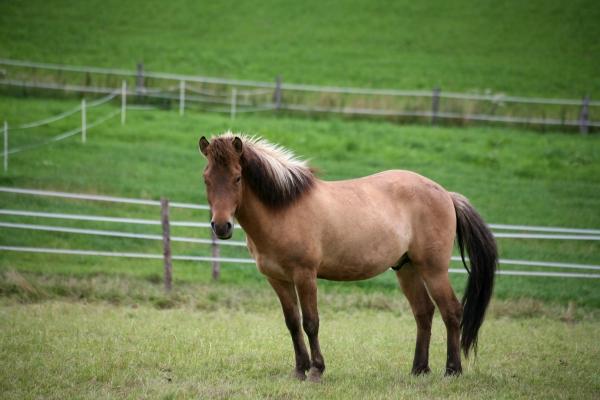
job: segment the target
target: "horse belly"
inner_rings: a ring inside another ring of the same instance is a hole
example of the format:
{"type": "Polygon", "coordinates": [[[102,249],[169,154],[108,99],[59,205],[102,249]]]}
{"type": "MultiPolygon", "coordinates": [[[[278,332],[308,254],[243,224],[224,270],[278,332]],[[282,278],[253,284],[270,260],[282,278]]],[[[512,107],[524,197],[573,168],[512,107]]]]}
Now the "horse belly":
{"type": "Polygon", "coordinates": [[[340,281],[351,281],[368,279],[383,273],[391,267],[396,265],[403,255],[407,251],[407,247],[400,238],[391,239],[374,242],[352,243],[348,243],[343,250],[326,258],[318,270],[318,277],[324,279],[340,281]]]}

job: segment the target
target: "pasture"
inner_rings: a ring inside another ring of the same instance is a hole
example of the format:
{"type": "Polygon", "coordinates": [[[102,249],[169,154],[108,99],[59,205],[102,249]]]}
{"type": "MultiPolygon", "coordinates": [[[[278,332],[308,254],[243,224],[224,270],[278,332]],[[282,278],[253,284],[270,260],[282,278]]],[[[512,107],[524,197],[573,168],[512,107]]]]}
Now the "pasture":
{"type": "MultiPolygon", "coordinates": [[[[257,293],[244,292],[254,300],[249,307],[226,305],[225,300],[241,297],[239,293],[218,293],[212,310],[189,304],[176,309],[162,310],[138,304],[117,307],[104,303],[50,301],[26,305],[3,301],[0,310],[0,366],[3,370],[0,386],[4,398],[255,398],[443,398],[596,398],[600,389],[597,367],[600,360],[598,320],[569,323],[534,312],[535,316],[508,317],[497,307],[483,327],[480,352],[476,361],[465,362],[465,374],[459,378],[443,378],[445,331],[439,318],[435,318],[432,340],[432,373],[426,377],[409,376],[415,329],[412,314],[398,299],[391,309],[361,309],[350,303],[343,310],[344,298],[322,290],[322,345],[329,362],[322,385],[295,382],[290,376],[293,360],[289,338],[275,299],[266,287],[257,293]],[[263,296],[265,307],[257,306],[263,296]]],[[[513,303],[505,309],[516,309],[513,303]]]]}
{"type": "MultiPolygon", "coordinates": [[[[207,263],[174,262],[174,292],[163,293],[160,261],[132,260],[3,252],[0,258],[2,368],[1,389],[8,398],[187,397],[383,397],[567,397],[573,393],[593,399],[600,389],[595,367],[598,362],[599,294],[596,280],[499,276],[488,320],[483,325],[479,358],[465,363],[465,375],[457,380],[441,378],[445,343],[441,319],[434,318],[431,377],[415,378],[408,376],[415,330],[412,316],[391,272],[372,280],[355,283],[320,282],[323,350],[329,361],[323,384],[315,387],[294,382],[289,376],[292,364],[291,348],[275,295],[253,266],[223,265],[221,282],[211,282],[207,263]]],[[[82,145],[78,137],[11,156],[10,171],[1,178],[2,185],[149,198],[165,196],[177,201],[205,203],[201,172],[204,162],[195,147],[198,135],[230,129],[263,135],[307,157],[325,179],[342,179],[397,167],[416,170],[469,197],[489,222],[594,228],[598,226],[598,137],[550,133],[544,134],[496,128],[441,128],[331,119],[318,121],[247,116],[232,121],[224,116],[188,113],[182,118],[174,111],[130,111],[126,125],[121,126],[117,118],[88,132],[88,142],[82,145]]],[[[160,245],[142,241],[4,229],[0,231],[2,244],[160,253],[160,245]]],[[[598,243],[500,239],[501,257],[599,264],[598,243]]],[[[158,210],[2,194],[2,208],[156,218],[158,210]]],[[[76,104],[68,101],[1,98],[0,111],[16,124],[55,114],[76,104]]],[[[15,145],[33,143],[79,124],[77,115],[44,128],[10,136],[15,145]]],[[[179,243],[173,250],[178,253],[207,255],[207,247],[179,243]]],[[[207,215],[178,209],[173,218],[203,220],[207,215]]],[[[454,287],[461,292],[465,275],[452,275],[454,287]]],[[[194,228],[182,228],[181,234],[206,236],[194,228]]],[[[223,254],[246,257],[245,249],[223,254]]],[[[115,108],[109,104],[94,112],[101,114],[115,108]]],[[[61,225],[82,226],[65,220],[61,225]]]]}
{"type": "MultiPolygon", "coordinates": [[[[148,198],[168,197],[174,201],[206,203],[200,176],[204,163],[196,147],[198,135],[230,129],[261,135],[296,151],[300,156],[309,157],[324,179],[340,179],[361,176],[387,169],[400,168],[414,170],[437,181],[447,188],[467,195],[490,223],[522,224],[590,228],[600,226],[599,215],[592,210],[598,209],[598,136],[583,137],[551,133],[543,135],[521,131],[486,128],[436,128],[338,120],[317,121],[249,116],[233,121],[217,115],[191,114],[181,117],[174,111],[131,111],[126,125],[121,126],[116,119],[90,131],[85,146],[77,138],[12,156],[9,173],[2,178],[3,185],[148,198]]],[[[496,295],[502,298],[527,297],[566,305],[571,300],[581,307],[600,306],[597,284],[588,280],[508,278],[499,281],[496,295]]],[[[5,245],[151,252],[160,253],[160,245],[142,241],[3,229],[0,233],[5,245]]],[[[600,262],[597,242],[500,239],[500,251],[503,258],[596,264],[600,262]]],[[[157,210],[128,206],[114,206],[3,194],[6,208],[148,218],[157,218],[157,210]]],[[[81,269],[72,258],[3,253],[2,269],[17,265],[20,269],[42,273],[85,274],[88,268],[81,269]]],[[[0,105],[11,121],[18,123],[54,114],[70,105],[59,101],[16,99],[5,99],[0,105]]],[[[96,259],[84,262],[94,266],[103,265],[111,273],[151,276],[160,274],[160,262],[140,263],[123,260],[96,259]]],[[[56,134],[78,123],[77,115],[44,129],[13,133],[10,140],[16,145],[56,134]]],[[[223,269],[223,279],[242,283],[262,280],[252,267],[229,265],[223,269]]],[[[388,276],[355,285],[359,287],[382,287],[396,292],[395,277],[388,276]]],[[[173,252],[181,254],[207,255],[208,248],[178,243],[173,252]]],[[[205,212],[174,210],[173,219],[207,220],[205,212]]],[[[176,267],[175,279],[192,280],[199,274],[188,272],[193,266],[185,264],[176,267]]],[[[206,233],[193,228],[179,228],[178,234],[206,237],[206,233]]],[[[247,256],[247,252],[224,249],[223,255],[247,256]]],[[[460,288],[465,277],[455,276],[455,284],[460,288]]],[[[143,232],[160,233],[157,226],[143,232]]],[[[104,113],[113,106],[106,105],[97,113],[104,113]]],[[[83,226],[65,220],[65,226],[83,226]]],[[[100,227],[89,223],[83,227],[100,227]]],[[[7,216],[6,221],[17,220],[7,216]]]]}
{"type": "MultiPolygon", "coordinates": [[[[460,378],[443,378],[445,330],[438,312],[434,318],[431,354],[432,375],[420,377],[409,376],[416,328],[413,317],[391,271],[363,282],[319,282],[322,348],[328,365],[321,385],[295,382],[290,376],[293,364],[291,344],[275,294],[253,265],[222,264],[221,280],[212,282],[209,263],[174,261],[174,290],[164,293],[161,260],[151,260],[0,252],[0,398],[513,398],[598,398],[600,391],[600,280],[500,275],[480,340],[479,355],[464,362],[465,372],[460,378]]],[[[532,96],[580,98],[585,93],[597,98],[600,7],[590,0],[489,3],[458,1],[364,3],[352,0],[285,5],[273,2],[130,1],[49,2],[36,1],[0,3],[0,58],[133,69],[138,60],[149,70],[271,81],[278,74],[287,82],[384,88],[442,90],[532,96]]],[[[182,117],[173,103],[162,110],[128,110],[126,125],[120,125],[118,116],[88,131],[85,145],[79,137],[11,155],[8,172],[0,174],[0,186],[53,190],[206,204],[201,175],[205,162],[196,149],[198,137],[230,130],[263,136],[307,158],[322,179],[335,180],[367,175],[386,169],[410,169],[468,197],[489,223],[600,229],[600,137],[497,127],[446,127],[407,125],[346,118],[296,118],[283,114],[228,116],[187,111],[182,117]]],[[[35,231],[1,227],[0,245],[162,253],[160,242],[35,231]]],[[[600,241],[498,239],[501,258],[600,265],[600,241]]],[[[0,208],[7,209],[158,219],[160,209],[0,193],[0,208]]],[[[79,105],[79,98],[35,98],[0,89],[0,117],[12,127],[58,114],[79,105]]],[[[9,133],[11,149],[34,145],[80,125],[82,117],[77,113],[47,126],[9,133]]],[[[1,221],[160,234],[160,226],[124,226],[114,223],[62,221],[2,215],[1,221]]],[[[173,254],[210,255],[208,246],[173,242],[173,254]]],[[[172,209],[172,220],[208,221],[206,211],[172,209]]],[[[119,109],[118,99],[87,111],[88,122],[119,109]]],[[[177,227],[172,234],[206,238],[205,228],[177,227]]],[[[249,257],[246,249],[221,247],[222,256],[249,257]]],[[[452,283],[459,296],[466,280],[464,274],[452,274],[452,283]]],[[[233,239],[244,238],[239,228],[233,239]]],[[[558,268],[556,272],[584,272],[558,268]]]]}
{"type": "Polygon", "coordinates": [[[0,6],[0,57],[48,62],[133,69],[142,60],[148,70],[234,78],[273,81],[278,74],[287,82],[347,86],[431,90],[435,85],[446,91],[461,91],[501,93],[520,95],[579,98],[585,94],[597,97],[600,80],[597,63],[600,9],[594,0],[481,2],[469,0],[447,2],[439,0],[415,3],[407,0],[368,2],[354,0],[310,1],[294,4],[283,4],[277,1],[216,2],[181,0],[166,3],[156,0],[123,2],[116,0],[76,2],[65,0],[49,2],[37,0],[2,2],[0,6]]]}

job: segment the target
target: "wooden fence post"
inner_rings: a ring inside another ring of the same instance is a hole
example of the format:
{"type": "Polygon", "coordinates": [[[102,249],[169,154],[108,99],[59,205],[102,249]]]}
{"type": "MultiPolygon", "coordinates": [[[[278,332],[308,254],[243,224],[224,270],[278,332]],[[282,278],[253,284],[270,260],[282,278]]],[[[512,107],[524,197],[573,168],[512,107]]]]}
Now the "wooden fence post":
{"type": "Polygon", "coordinates": [[[275,107],[278,111],[279,110],[281,106],[282,95],[281,82],[282,84],[281,76],[278,75],[276,78],[276,82],[275,91],[273,95],[273,102],[275,103],[275,107]]]}
{"type": "Polygon", "coordinates": [[[232,88],[231,100],[231,104],[230,117],[232,120],[235,119],[236,112],[237,94],[237,90],[234,86],[234,88],[232,88]]]}
{"type": "Polygon", "coordinates": [[[8,172],[8,125],[7,121],[4,121],[4,127],[3,131],[4,141],[4,154],[4,158],[3,162],[4,172],[8,172]]]}
{"type": "Polygon", "coordinates": [[[81,140],[82,138],[82,143],[86,143],[86,131],[87,127],[86,118],[86,101],[84,97],[81,102],[81,120],[82,128],[81,134],[82,132],[81,140]]]}
{"type": "Polygon", "coordinates": [[[164,281],[165,289],[167,292],[171,290],[172,286],[172,264],[171,255],[170,234],[169,211],[169,201],[165,198],[161,198],[161,217],[163,240],[163,247],[164,269],[164,281]]]}
{"type": "Polygon", "coordinates": [[[137,65],[136,84],[136,93],[138,96],[144,93],[145,92],[144,81],[144,66],[143,62],[139,62],[137,65]]]}
{"type": "Polygon", "coordinates": [[[436,87],[433,91],[432,102],[432,107],[431,124],[435,124],[436,123],[437,117],[439,110],[440,90],[441,89],[436,87]]]}
{"type": "MultiPolygon", "coordinates": [[[[219,280],[220,276],[220,264],[218,260],[220,256],[220,251],[216,235],[213,229],[211,229],[211,242],[212,240],[211,248],[213,261],[212,262],[212,277],[215,281],[219,280]]],[[[212,222],[212,211],[209,215],[212,222]]]]}
{"type": "Polygon", "coordinates": [[[179,106],[179,112],[180,116],[184,116],[185,102],[185,81],[181,79],[180,83],[180,87],[179,106]]]}
{"type": "Polygon", "coordinates": [[[584,135],[588,133],[589,129],[589,105],[590,99],[589,95],[585,95],[583,99],[581,112],[580,115],[579,128],[580,126],[580,133],[584,135]]]}
{"type": "Polygon", "coordinates": [[[122,82],[121,93],[121,124],[124,125],[126,120],[126,113],[127,93],[127,83],[124,79],[122,82]]]}

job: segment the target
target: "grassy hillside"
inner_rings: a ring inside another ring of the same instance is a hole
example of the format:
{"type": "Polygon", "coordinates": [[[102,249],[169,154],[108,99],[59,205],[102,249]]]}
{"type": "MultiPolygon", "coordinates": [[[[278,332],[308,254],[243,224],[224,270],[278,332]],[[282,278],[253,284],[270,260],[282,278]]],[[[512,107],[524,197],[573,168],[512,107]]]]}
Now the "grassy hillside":
{"type": "Polygon", "coordinates": [[[210,1],[179,0],[166,3],[158,0],[142,1],[97,0],[81,2],[62,0],[51,2],[35,0],[0,2],[0,57],[83,65],[132,68],[142,59],[147,69],[247,79],[272,80],[279,74],[288,82],[416,89],[439,86],[448,91],[490,91],[525,95],[581,97],[585,92],[597,97],[600,84],[600,41],[600,7],[595,0],[482,2],[473,0],[412,2],[407,0],[374,2],[351,0],[290,2],[266,1],[210,1]]]}
{"type": "MultiPolygon", "coordinates": [[[[340,179],[361,176],[387,169],[399,168],[415,170],[439,182],[447,188],[467,195],[490,223],[496,223],[595,228],[600,227],[600,170],[598,138],[494,129],[436,128],[338,120],[316,121],[255,116],[244,116],[233,121],[215,114],[187,114],[183,117],[168,111],[130,111],[125,127],[116,119],[90,131],[85,146],[77,138],[10,157],[10,172],[2,176],[0,184],[4,185],[149,198],[164,196],[176,201],[205,203],[201,174],[204,163],[196,148],[197,137],[230,129],[262,135],[307,157],[325,179],[340,179]]],[[[83,277],[96,274],[123,275],[160,282],[160,261],[133,261],[62,256],[29,255],[2,253],[1,268],[5,271],[12,269],[34,274],[27,278],[57,274],[83,277]]],[[[600,307],[597,281],[500,277],[496,293],[499,298],[536,298],[565,304],[572,300],[582,306],[600,307]]],[[[1,229],[0,242],[9,245],[153,252],[160,253],[160,243],[140,241],[1,229]]],[[[502,258],[574,262],[600,264],[598,242],[586,242],[501,239],[500,244],[502,258]]],[[[127,206],[114,206],[2,194],[2,203],[5,208],[149,218],[157,219],[158,209],[127,206]]],[[[0,112],[16,124],[65,110],[74,103],[3,98],[0,102],[0,112]]],[[[76,115],[51,127],[11,133],[11,146],[38,141],[77,125],[80,117],[76,115]]],[[[330,284],[338,290],[352,290],[357,287],[396,295],[397,287],[393,274],[389,273],[374,280],[356,284],[330,284]]],[[[265,283],[252,266],[225,266],[223,273],[224,283],[265,283]]],[[[194,264],[176,263],[176,278],[182,282],[208,282],[206,266],[198,268],[194,264]]],[[[159,227],[134,227],[38,219],[36,223],[160,233],[159,227]]],[[[176,254],[207,255],[206,247],[179,243],[173,248],[176,254]]],[[[206,213],[173,211],[173,219],[206,220],[206,213]]],[[[39,283],[51,293],[69,292],[64,282],[46,281],[39,283]]],[[[206,237],[207,231],[178,227],[174,235],[206,237]]],[[[107,105],[89,112],[90,121],[114,107],[107,105]]],[[[246,256],[245,250],[223,249],[223,255],[246,256]]],[[[464,281],[463,275],[452,278],[459,291],[464,281]]],[[[3,217],[8,222],[24,219],[3,217]]],[[[3,288],[10,293],[12,285],[3,288]]]]}

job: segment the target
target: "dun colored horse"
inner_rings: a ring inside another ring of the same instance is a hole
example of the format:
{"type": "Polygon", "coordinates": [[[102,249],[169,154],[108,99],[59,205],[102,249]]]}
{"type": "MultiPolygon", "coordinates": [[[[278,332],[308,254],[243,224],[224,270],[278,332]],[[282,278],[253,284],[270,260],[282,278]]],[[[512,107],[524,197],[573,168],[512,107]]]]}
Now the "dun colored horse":
{"type": "Polygon", "coordinates": [[[447,330],[446,376],[462,373],[460,347],[467,357],[471,349],[476,350],[478,332],[492,293],[497,262],[497,250],[493,236],[480,216],[466,198],[459,194],[448,192],[436,183],[413,172],[396,170],[357,179],[330,182],[317,179],[309,167],[287,150],[261,139],[226,133],[209,141],[203,136],[199,142],[200,151],[208,160],[203,176],[212,213],[211,227],[220,239],[229,239],[232,235],[235,217],[246,233],[248,247],[261,273],[265,275],[279,298],[295,352],[295,376],[300,379],[320,380],[325,366],[318,339],[317,278],[340,281],[368,279],[393,268],[412,309],[417,325],[417,335],[412,374],[430,373],[428,358],[434,302],[439,309],[447,330]],[[457,299],[449,282],[448,269],[455,235],[465,268],[470,273],[462,304],[457,299]],[[309,340],[310,357],[304,342],[302,326],[309,340]],[[470,271],[465,262],[465,247],[470,260],[470,271]]]}

